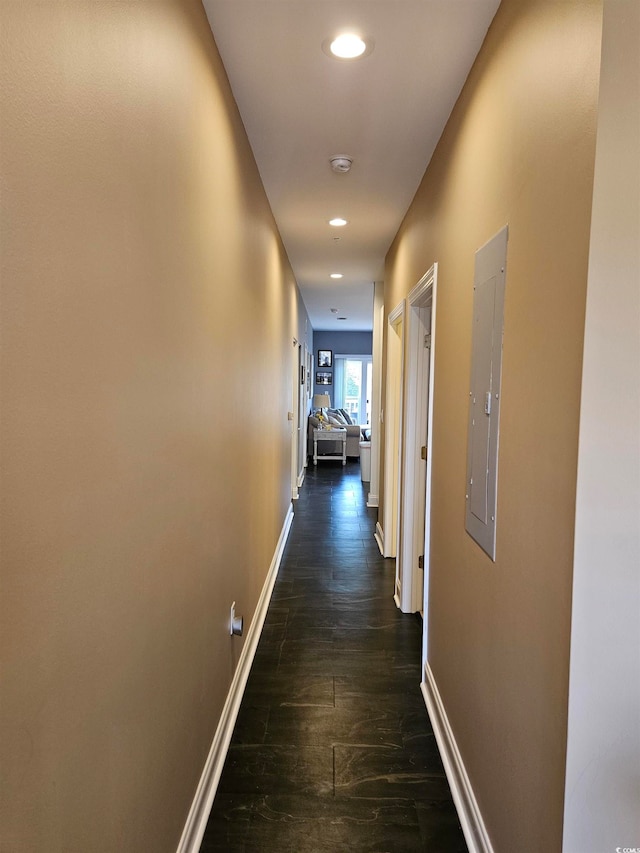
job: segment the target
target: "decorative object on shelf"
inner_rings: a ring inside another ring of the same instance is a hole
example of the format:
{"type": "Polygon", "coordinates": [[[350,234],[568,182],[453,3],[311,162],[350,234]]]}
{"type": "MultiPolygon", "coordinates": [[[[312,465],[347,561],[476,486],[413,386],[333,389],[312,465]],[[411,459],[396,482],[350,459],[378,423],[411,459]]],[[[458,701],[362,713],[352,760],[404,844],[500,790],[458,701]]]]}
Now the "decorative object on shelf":
{"type": "Polygon", "coordinates": [[[316,385],[332,385],[332,373],[327,371],[316,371],[316,385]]]}
{"type": "Polygon", "coordinates": [[[318,350],[318,367],[332,367],[332,350],[318,350]]]}

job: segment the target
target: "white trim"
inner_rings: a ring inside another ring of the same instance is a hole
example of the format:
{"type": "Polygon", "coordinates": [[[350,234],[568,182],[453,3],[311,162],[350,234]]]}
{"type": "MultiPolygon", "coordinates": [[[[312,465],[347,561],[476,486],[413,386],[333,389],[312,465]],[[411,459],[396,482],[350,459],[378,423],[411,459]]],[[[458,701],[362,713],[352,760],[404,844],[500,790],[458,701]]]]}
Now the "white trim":
{"type": "Polygon", "coordinates": [[[424,466],[421,461],[421,447],[427,447],[427,457],[431,454],[432,424],[428,422],[428,412],[433,395],[433,345],[426,346],[426,335],[433,337],[432,313],[435,306],[435,285],[438,264],[433,264],[412,289],[407,297],[406,326],[405,376],[402,444],[404,451],[401,463],[400,483],[402,511],[399,518],[397,557],[398,563],[398,577],[402,579],[401,610],[406,613],[426,611],[424,591],[428,589],[429,569],[429,532],[430,516],[425,513],[429,486],[427,475],[431,468],[430,459],[424,466]],[[418,568],[419,555],[423,555],[424,569],[418,568]]]}
{"type": "Polygon", "coordinates": [[[402,597],[401,594],[401,581],[396,572],[396,577],[394,591],[394,601],[398,609],[401,609],[401,601],[402,597]]]}
{"type": "Polygon", "coordinates": [[[369,486],[370,491],[367,504],[371,507],[378,507],[379,503],[380,483],[380,456],[381,444],[380,440],[381,422],[381,409],[383,336],[385,323],[384,304],[384,283],[378,280],[374,285],[373,334],[372,341],[373,379],[371,405],[371,470],[369,486]]]}
{"type": "Polygon", "coordinates": [[[421,688],[438,746],[466,842],[470,853],[493,853],[493,848],[451,727],[435,679],[428,663],[424,665],[424,677],[421,688]]]}
{"type": "Polygon", "coordinates": [[[288,414],[291,424],[291,500],[297,500],[299,496],[298,489],[299,470],[303,465],[303,440],[306,433],[306,426],[307,416],[303,411],[305,405],[303,399],[306,393],[306,382],[302,386],[300,382],[301,374],[301,368],[305,366],[303,346],[297,339],[293,338],[294,355],[292,359],[292,385],[291,408],[288,414]]]}
{"type": "Polygon", "coordinates": [[[437,322],[438,262],[434,262],[432,270],[433,277],[431,295],[431,342],[428,371],[429,377],[429,388],[427,418],[427,450],[426,473],[425,514],[425,536],[423,552],[425,556],[425,565],[422,608],[423,616],[423,652],[422,661],[424,666],[427,662],[428,648],[430,573],[431,541],[432,493],[432,478],[434,438],[435,357],[437,322]]]}
{"type": "Polygon", "coordinates": [[[303,485],[306,473],[306,467],[304,467],[301,471],[298,476],[297,485],[299,489],[302,485],[303,485]]]}
{"type": "Polygon", "coordinates": [[[382,526],[377,521],[374,536],[375,541],[378,545],[381,555],[384,556],[384,534],[382,526]]]}
{"type": "Polygon", "coordinates": [[[262,629],[293,517],[293,508],[290,503],[276,548],[238,663],[212,743],[183,831],[176,853],[198,853],[212,806],[251,667],[262,629]]]}
{"type": "Polygon", "coordinates": [[[402,441],[402,431],[401,427],[403,407],[404,371],[404,333],[405,303],[403,299],[389,315],[386,331],[386,383],[384,412],[385,432],[384,481],[384,506],[383,510],[385,535],[383,557],[396,557],[398,544],[401,479],[402,441]]]}
{"type": "Polygon", "coordinates": [[[405,304],[403,299],[390,313],[388,319],[388,325],[394,326],[400,321],[404,318],[405,304]]]}
{"type": "Polygon", "coordinates": [[[410,306],[426,304],[427,299],[430,298],[429,289],[434,284],[437,268],[437,262],[427,271],[409,293],[407,299],[410,306]]]}

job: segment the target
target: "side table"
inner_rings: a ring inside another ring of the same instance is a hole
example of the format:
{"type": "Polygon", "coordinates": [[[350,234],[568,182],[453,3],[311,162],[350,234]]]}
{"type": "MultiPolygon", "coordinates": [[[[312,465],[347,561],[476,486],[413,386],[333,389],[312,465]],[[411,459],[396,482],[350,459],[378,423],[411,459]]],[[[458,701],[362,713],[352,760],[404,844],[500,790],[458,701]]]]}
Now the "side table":
{"type": "Polygon", "coordinates": [[[314,439],[314,450],[313,459],[314,465],[317,465],[318,459],[325,460],[338,460],[342,461],[342,466],[346,465],[346,450],[347,432],[346,428],[333,428],[331,429],[314,429],[313,433],[314,439]],[[340,455],[330,454],[318,456],[318,443],[324,441],[340,442],[341,451],[340,455]]]}

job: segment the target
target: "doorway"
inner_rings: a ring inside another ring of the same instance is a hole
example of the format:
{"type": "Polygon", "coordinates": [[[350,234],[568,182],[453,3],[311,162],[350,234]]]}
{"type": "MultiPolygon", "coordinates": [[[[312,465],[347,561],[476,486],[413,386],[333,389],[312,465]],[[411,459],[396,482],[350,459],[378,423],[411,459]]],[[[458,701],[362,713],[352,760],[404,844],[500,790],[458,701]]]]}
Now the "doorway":
{"type": "Polygon", "coordinates": [[[298,346],[298,386],[297,437],[298,458],[297,463],[297,488],[301,487],[304,481],[307,458],[307,418],[309,411],[309,386],[311,373],[309,363],[309,355],[306,344],[298,346]]]}
{"type": "MultiPolygon", "coordinates": [[[[397,557],[398,521],[400,502],[400,462],[402,446],[401,423],[403,389],[403,371],[404,363],[403,352],[404,300],[389,315],[387,330],[387,359],[385,405],[383,412],[385,431],[384,484],[383,529],[378,531],[383,557],[397,557]]],[[[396,568],[396,577],[394,595],[398,604],[400,591],[399,586],[400,581],[396,568]]]]}
{"type": "Polygon", "coordinates": [[[434,264],[407,296],[406,336],[407,342],[403,446],[401,486],[401,511],[398,554],[399,606],[403,612],[421,612],[424,618],[427,613],[426,598],[428,594],[432,449],[431,435],[432,430],[435,311],[437,264],[434,264]]]}
{"type": "Polygon", "coordinates": [[[306,410],[308,405],[306,365],[306,348],[294,338],[293,342],[294,354],[292,360],[292,387],[291,408],[288,414],[291,425],[291,492],[292,500],[297,500],[299,496],[299,489],[304,479],[305,470],[306,436],[304,427],[306,420],[306,410]]]}

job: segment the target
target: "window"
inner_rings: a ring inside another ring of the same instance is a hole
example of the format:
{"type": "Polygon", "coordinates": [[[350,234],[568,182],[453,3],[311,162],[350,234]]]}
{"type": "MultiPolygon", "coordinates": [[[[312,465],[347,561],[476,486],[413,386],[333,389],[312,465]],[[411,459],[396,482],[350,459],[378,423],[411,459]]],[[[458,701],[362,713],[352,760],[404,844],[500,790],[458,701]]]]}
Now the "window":
{"type": "Polygon", "coordinates": [[[337,355],[335,359],[334,380],[334,387],[335,407],[346,409],[354,422],[363,425],[369,425],[371,420],[372,363],[372,356],[337,355]]]}

